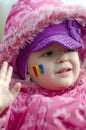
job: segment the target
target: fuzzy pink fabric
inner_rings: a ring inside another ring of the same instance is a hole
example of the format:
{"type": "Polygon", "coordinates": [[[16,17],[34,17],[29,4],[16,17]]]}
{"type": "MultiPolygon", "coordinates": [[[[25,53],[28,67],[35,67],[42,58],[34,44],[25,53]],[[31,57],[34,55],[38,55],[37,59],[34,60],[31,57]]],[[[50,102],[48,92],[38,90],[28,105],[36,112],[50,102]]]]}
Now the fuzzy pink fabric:
{"type": "MultiPolygon", "coordinates": [[[[5,33],[0,45],[0,53],[3,53],[3,55],[0,55],[0,66],[4,60],[7,60],[10,64],[10,61],[12,65],[15,64],[16,54],[17,56],[19,48],[23,48],[25,45],[25,41],[29,40],[28,41],[28,43],[31,44],[31,43],[34,39],[34,38],[38,33],[44,29],[44,27],[48,26],[49,23],[56,24],[57,24],[66,18],[68,19],[70,18],[74,18],[81,23],[81,25],[84,25],[84,27],[82,26],[83,36],[84,34],[84,40],[86,39],[85,36],[86,38],[85,34],[86,30],[83,29],[86,25],[86,10],[84,7],[74,6],[67,6],[62,4],[60,0],[22,0],[18,0],[18,2],[14,5],[9,13],[8,17],[6,21],[5,28],[5,33]]],[[[85,50],[83,54],[81,51],[82,57],[85,55],[85,50]]]]}
{"type": "MultiPolygon", "coordinates": [[[[77,84],[73,86],[68,90],[56,92],[55,91],[51,91],[40,88],[34,84],[28,83],[30,82],[25,82],[21,81],[22,85],[22,88],[20,93],[8,111],[4,112],[0,118],[0,130],[86,130],[86,77],[85,79],[86,72],[84,71],[83,71],[77,84]]],[[[12,85],[16,82],[14,81],[10,84],[12,85]]]]}
{"type": "MultiPolygon", "coordinates": [[[[63,91],[59,92],[53,92],[40,88],[34,84],[32,84],[26,81],[24,81],[18,80],[21,82],[22,86],[21,91],[16,99],[12,105],[0,115],[0,130],[86,130],[86,71],[82,71],[77,83],[68,90],[63,91]]],[[[38,32],[43,30],[49,23],[58,23],[62,21],[63,19],[68,18],[73,18],[80,22],[83,34],[84,40],[86,43],[86,38],[85,34],[86,30],[86,9],[82,7],[74,6],[66,6],[61,3],[60,4],[60,0],[19,0],[12,8],[7,19],[5,29],[5,33],[2,41],[0,44],[0,64],[1,66],[4,60],[5,60],[14,65],[18,52],[19,48],[23,48],[25,45],[25,41],[29,40],[30,45],[34,38],[38,33],[38,32]]],[[[84,58],[85,54],[85,51],[82,51],[81,54],[84,58]]],[[[12,88],[14,83],[16,82],[16,80],[12,82],[10,87],[12,88]]]]}

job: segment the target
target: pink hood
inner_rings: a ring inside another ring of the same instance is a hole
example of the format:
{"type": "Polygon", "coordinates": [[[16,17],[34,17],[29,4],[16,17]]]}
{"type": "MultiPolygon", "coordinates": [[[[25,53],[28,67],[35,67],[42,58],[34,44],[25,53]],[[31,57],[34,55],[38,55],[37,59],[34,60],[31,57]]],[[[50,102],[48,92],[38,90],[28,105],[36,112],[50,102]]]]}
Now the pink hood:
{"type": "MultiPolygon", "coordinates": [[[[28,44],[32,44],[31,43],[34,39],[34,38],[38,33],[39,32],[43,30],[49,23],[53,23],[57,24],[61,22],[62,20],[72,18],[76,19],[81,25],[82,35],[84,41],[85,41],[86,23],[86,8],[74,5],[71,6],[65,5],[64,6],[60,0],[17,0],[19,1],[15,4],[13,6],[7,18],[5,26],[5,31],[4,36],[1,42],[0,47],[0,53],[4,54],[2,55],[0,55],[0,65],[5,60],[14,65],[16,57],[19,51],[19,48],[23,48],[24,47],[27,40],[28,40],[28,44]]],[[[85,51],[84,49],[81,53],[81,57],[85,57],[85,51]]]]}

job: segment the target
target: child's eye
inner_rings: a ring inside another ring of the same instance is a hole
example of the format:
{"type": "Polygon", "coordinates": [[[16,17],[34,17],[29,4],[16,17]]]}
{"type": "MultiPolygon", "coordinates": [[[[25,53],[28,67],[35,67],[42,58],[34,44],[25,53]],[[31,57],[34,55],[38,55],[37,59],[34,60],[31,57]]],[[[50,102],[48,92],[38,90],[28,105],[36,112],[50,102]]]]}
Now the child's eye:
{"type": "Polygon", "coordinates": [[[75,49],[71,49],[73,50],[67,49],[66,49],[63,51],[67,53],[68,52],[73,52],[77,50],[75,49]]]}
{"type": "Polygon", "coordinates": [[[45,52],[42,56],[46,57],[49,56],[50,56],[54,53],[51,51],[47,51],[49,52],[45,52]]]}

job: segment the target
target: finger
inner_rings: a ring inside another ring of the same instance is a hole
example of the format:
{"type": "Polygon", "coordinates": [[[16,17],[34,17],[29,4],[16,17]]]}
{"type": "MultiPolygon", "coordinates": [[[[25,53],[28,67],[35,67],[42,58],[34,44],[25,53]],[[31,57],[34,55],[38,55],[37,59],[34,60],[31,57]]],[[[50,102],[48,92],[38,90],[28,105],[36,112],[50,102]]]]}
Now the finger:
{"type": "Polygon", "coordinates": [[[9,67],[7,71],[7,73],[5,79],[7,82],[9,84],[11,80],[13,68],[10,66],[9,67]]]}
{"type": "Polygon", "coordinates": [[[21,83],[16,83],[14,87],[11,92],[12,92],[12,94],[14,98],[14,100],[17,96],[19,92],[21,87],[21,83]]]}
{"type": "Polygon", "coordinates": [[[0,71],[0,78],[6,79],[5,78],[7,71],[8,64],[5,60],[5,63],[4,61],[0,71]]]}

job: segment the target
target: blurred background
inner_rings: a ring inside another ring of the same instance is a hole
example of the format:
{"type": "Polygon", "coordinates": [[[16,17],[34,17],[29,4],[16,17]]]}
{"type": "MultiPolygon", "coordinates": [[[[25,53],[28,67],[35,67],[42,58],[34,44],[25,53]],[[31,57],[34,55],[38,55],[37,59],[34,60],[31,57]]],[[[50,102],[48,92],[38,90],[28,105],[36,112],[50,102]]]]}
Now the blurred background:
{"type": "Polygon", "coordinates": [[[2,39],[3,33],[4,24],[8,13],[10,9],[13,4],[14,3],[18,0],[0,0],[0,41],[2,39]]]}
{"type": "MultiPolygon", "coordinates": [[[[13,4],[14,3],[18,0],[0,0],[0,41],[2,39],[4,26],[6,18],[10,9],[13,4]]],[[[81,4],[85,6],[86,6],[86,0],[62,0],[64,3],[69,4],[81,4]]]]}

